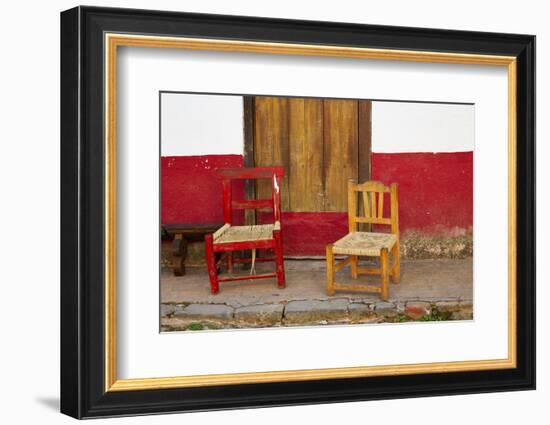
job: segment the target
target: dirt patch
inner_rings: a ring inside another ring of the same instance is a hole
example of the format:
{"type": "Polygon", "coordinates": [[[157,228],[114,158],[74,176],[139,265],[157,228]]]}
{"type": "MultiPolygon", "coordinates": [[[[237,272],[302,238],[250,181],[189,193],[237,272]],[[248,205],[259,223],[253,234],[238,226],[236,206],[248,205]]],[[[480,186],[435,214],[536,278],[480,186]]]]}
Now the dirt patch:
{"type": "Polygon", "coordinates": [[[401,239],[401,253],[403,258],[412,259],[463,259],[473,256],[473,238],[471,233],[444,235],[442,234],[432,235],[416,232],[407,232],[401,239]]]}

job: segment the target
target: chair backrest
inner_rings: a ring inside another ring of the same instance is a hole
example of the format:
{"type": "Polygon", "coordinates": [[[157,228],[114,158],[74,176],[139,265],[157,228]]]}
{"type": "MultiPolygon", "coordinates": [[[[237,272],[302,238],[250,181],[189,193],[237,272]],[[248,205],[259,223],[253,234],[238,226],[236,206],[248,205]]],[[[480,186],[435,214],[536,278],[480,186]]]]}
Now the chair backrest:
{"type": "Polygon", "coordinates": [[[391,226],[391,233],[399,234],[398,213],[398,205],[397,184],[393,183],[389,187],[378,181],[369,181],[359,184],[353,180],[349,180],[348,185],[348,217],[349,231],[353,232],[357,231],[357,224],[362,223],[391,226]],[[390,217],[384,217],[384,199],[389,193],[390,209],[390,217]],[[363,207],[361,209],[362,215],[358,214],[359,205],[363,207]]]}
{"type": "Polygon", "coordinates": [[[232,224],[232,215],[233,210],[260,209],[271,209],[273,213],[273,222],[281,221],[281,205],[280,182],[284,174],[284,167],[258,167],[254,168],[222,168],[215,170],[222,179],[223,191],[224,223],[232,224]],[[232,193],[232,180],[244,180],[247,179],[271,179],[272,195],[270,199],[246,200],[233,200],[232,193]]]}

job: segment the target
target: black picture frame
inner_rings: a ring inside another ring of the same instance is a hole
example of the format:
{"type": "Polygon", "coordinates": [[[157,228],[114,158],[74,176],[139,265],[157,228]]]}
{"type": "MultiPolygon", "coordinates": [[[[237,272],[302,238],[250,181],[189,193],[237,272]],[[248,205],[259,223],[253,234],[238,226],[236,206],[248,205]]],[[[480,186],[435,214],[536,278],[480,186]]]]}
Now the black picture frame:
{"type": "Polygon", "coordinates": [[[76,418],[82,418],[304,404],[535,389],[535,37],[530,35],[504,34],[321,22],[91,7],[77,7],[61,13],[61,357],[61,412],[76,418]],[[104,287],[104,201],[105,173],[103,136],[104,132],[104,36],[106,32],[290,43],[515,56],[517,60],[517,367],[512,369],[288,382],[111,392],[105,392],[104,287]]]}

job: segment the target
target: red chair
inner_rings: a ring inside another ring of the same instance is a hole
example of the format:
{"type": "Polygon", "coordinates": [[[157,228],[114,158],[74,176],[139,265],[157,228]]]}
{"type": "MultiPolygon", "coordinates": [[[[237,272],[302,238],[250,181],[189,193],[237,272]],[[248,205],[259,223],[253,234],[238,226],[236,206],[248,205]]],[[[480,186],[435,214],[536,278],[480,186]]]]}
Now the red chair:
{"type": "Polygon", "coordinates": [[[279,289],[285,287],[285,277],[281,228],[281,213],[280,182],[284,174],[284,167],[261,167],[257,168],[230,168],[218,169],[217,172],[222,179],[223,187],[224,225],[214,233],[205,236],[205,245],[207,262],[212,294],[219,293],[219,282],[235,281],[276,277],[279,289]],[[259,249],[272,249],[275,254],[274,258],[259,257],[254,261],[275,261],[276,265],[275,273],[220,278],[217,273],[223,263],[227,263],[227,268],[231,273],[234,263],[249,263],[255,260],[248,258],[233,258],[233,251],[240,250],[256,250],[259,249]],[[271,199],[247,200],[232,200],[232,181],[245,179],[271,179],[272,195],[271,199]],[[247,209],[271,209],[273,216],[273,223],[269,224],[233,226],[233,210],[244,210],[247,209]],[[221,253],[221,256],[217,259],[216,253],[221,253]]]}

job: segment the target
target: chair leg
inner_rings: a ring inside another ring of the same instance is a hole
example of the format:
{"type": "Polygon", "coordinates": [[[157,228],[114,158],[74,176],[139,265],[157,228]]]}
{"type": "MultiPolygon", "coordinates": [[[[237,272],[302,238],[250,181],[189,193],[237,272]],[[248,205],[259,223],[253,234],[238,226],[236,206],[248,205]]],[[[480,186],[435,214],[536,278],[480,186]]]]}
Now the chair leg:
{"type": "Polygon", "coordinates": [[[388,251],[385,247],[381,251],[380,261],[381,265],[381,275],[382,279],[381,288],[381,296],[382,300],[387,301],[389,297],[389,284],[388,280],[389,276],[388,263],[388,251]]]}
{"type": "Polygon", "coordinates": [[[334,266],[334,262],[333,245],[329,244],[326,248],[327,275],[327,293],[330,297],[335,294],[334,281],[335,277],[334,266]]]}
{"type": "Polygon", "coordinates": [[[352,277],[353,279],[357,279],[358,275],[358,256],[351,256],[351,271],[352,277]]]}
{"type": "Polygon", "coordinates": [[[213,246],[213,234],[209,234],[205,236],[205,247],[207,263],[207,267],[210,280],[211,292],[213,294],[217,294],[219,291],[219,286],[218,275],[216,265],[216,260],[214,251],[213,246]]]}
{"type": "Polygon", "coordinates": [[[275,251],[276,269],[276,273],[277,277],[278,287],[282,289],[285,288],[285,277],[284,262],[283,251],[282,238],[280,230],[274,230],[273,235],[275,243],[275,251]]]}
{"type": "Polygon", "coordinates": [[[399,242],[398,240],[392,249],[393,265],[391,273],[391,278],[393,283],[396,284],[400,282],[401,273],[400,270],[400,247],[399,242]]]}
{"type": "Polygon", "coordinates": [[[230,274],[231,273],[233,272],[233,252],[228,252],[226,253],[227,269],[230,274]]]}

